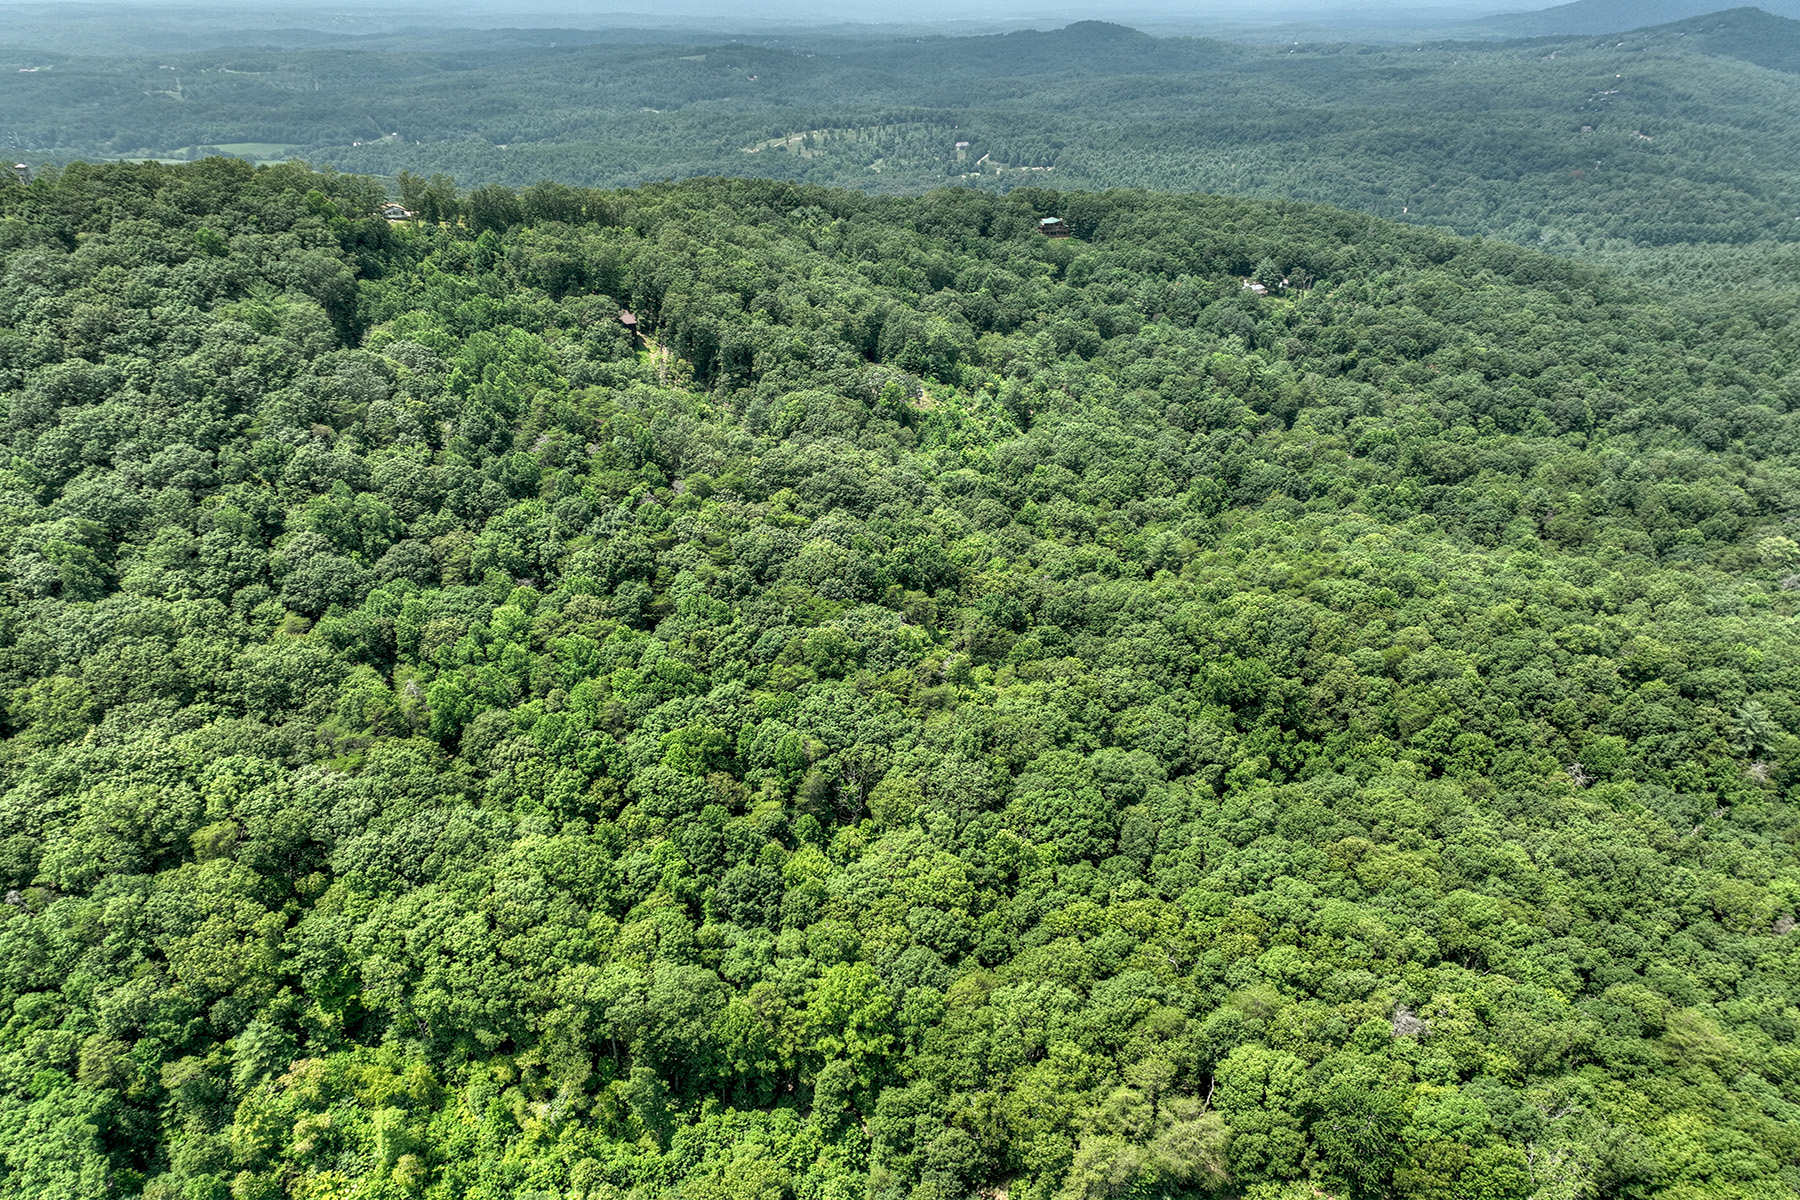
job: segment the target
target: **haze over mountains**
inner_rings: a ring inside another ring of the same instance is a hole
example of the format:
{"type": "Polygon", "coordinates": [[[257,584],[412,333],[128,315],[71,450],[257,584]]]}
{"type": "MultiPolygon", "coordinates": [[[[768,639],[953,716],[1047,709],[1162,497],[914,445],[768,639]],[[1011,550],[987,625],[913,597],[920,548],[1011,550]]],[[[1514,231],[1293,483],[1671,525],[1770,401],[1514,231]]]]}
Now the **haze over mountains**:
{"type": "MultiPolygon", "coordinates": [[[[1800,23],[1750,7],[1628,33],[1371,45],[1341,42],[1253,45],[1201,38],[1155,37],[1108,22],[967,37],[845,30],[680,42],[656,31],[436,30],[426,34],[361,32],[339,45],[101,55],[0,47],[0,144],[22,159],[197,156],[220,151],[266,162],[292,157],[385,176],[450,174],[462,182],[624,184],[673,176],[755,174],[903,193],[952,183],[998,189],[1053,181],[1064,187],[1150,186],[1326,201],[1382,216],[1593,255],[1615,246],[1745,246],[1800,237],[1792,200],[1800,191],[1800,23]]],[[[1734,255],[1696,249],[1696,267],[1734,255]]]]}
{"type": "MultiPolygon", "coordinates": [[[[1727,7],[1714,0],[1575,0],[1551,8],[1484,17],[1474,24],[1497,35],[1532,36],[1572,33],[1592,34],[1632,30],[1715,13],[1727,7]]],[[[1800,5],[1791,0],[1767,0],[1755,7],[1776,15],[1800,18],[1800,5]]]]}
{"type": "MultiPolygon", "coordinates": [[[[183,52],[230,45],[280,47],[364,46],[421,48],[444,37],[473,39],[477,31],[560,31],[566,40],[595,36],[631,38],[659,31],[764,34],[825,28],[980,33],[1027,27],[1045,29],[1096,18],[1164,33],[1264,40],[1276,36],[1343,37],[1384,41],[1432,34],[1489,38],[1625,31],[1716,12],[1729,6],[1717,0],[1589,0],[1525,11],[1494,11],[1495,6],[1462,3],[1356,4],[1160,5],[1153,0],[1092,6],[1038,4],[888,8],[759,6],[755,11],[698,1],[639,9],[624,0],[601,7],[539,3],[503,8],[466,4],[433,5],[381,4],[347,7],[288,2],[227,7],[203,4],[54,2],[0,4],[0,44],[81,53],[183,52]]],[[[1770,0],[1759,7],[1776,15],[1800,16],[1797,0],[1770,0]]]]}

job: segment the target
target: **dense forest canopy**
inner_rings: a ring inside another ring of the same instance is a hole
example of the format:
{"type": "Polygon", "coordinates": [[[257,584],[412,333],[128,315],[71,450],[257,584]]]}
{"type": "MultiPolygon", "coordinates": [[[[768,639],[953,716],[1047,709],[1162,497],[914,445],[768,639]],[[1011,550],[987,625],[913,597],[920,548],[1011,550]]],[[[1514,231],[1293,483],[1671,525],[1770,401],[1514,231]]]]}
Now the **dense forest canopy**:
{"type": "Polygon", "coordinates": [[[1146,193],[944,190],[906,199],[755,180],[434,194],[440,222],[388,225],[373,180],[213,158],[190,166],[77,165],[0,192],[0,696],[0,1197],[864,1198],[1313,1197],[1783,1199],[1800,1187],[1800,876],[1791,793],[1800,759],[1800,363],[1791,304],[1684,308],[1586,266],[1317,206],[1146,193]]]}
{"type": "Polygon", "coordinates": [[[1154,38],[1119,26],[1087,21],[1058,31],[933,38],[814,34],[686,45],[559,29],[434,38],[429,34],[310,49],[244,45],[128,56],[78,55],[0,37],[0,147],[33,163],[83,157],[197,157],[220,149],[253,160],[303,159],[381,175],[446,173],[469,185],[549,180],[611,186],[698,175],[765,176],[907,194],[955,182],[985,188],[1139,186],[1321,201],[1395,219],[1569,252],[1610,244],[1735,246],[1800,240],[1799,23],[1747,8],[1626,34],[1508,41],[1254,46],[1187,37],[1154,38]]]}

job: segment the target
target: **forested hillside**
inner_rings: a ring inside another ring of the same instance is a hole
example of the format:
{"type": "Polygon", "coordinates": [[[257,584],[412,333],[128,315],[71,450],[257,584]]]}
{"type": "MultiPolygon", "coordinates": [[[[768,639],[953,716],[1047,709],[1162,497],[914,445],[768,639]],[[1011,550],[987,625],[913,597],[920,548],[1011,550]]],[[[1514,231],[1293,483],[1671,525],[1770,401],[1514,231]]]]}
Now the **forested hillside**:
{"type": "Polygon", "coordinates": [[[869,32],[678,44],[570,31],[515,31],[435,44],[430,35],[311,50],[232,47],[140,57],[77,56],[0,36],[0,147],[32,163],[83,157],[198,157],[216,149],[258,161],[294,158],[387,176],[449,174],[466,186],[551,180],[611,186],[706,174],[786,178],[882,193],[915,193],[952,182],[987,189],[1138,186],[1308,200],[1567,253],[1599,254],[1617,246],[1703,245],[1686,259],[1692,271],[1736,247],[1800,240],[1800,23],[1748,8],[1636,33],[1502,42],[1248,46],[1195,38],[1158,38],[1099,22],[986,37],[896,38],[869,32]]]}
{"type": "MultiPolygon", "coordinates": [[[[1572,34],[1599,34],[1611,31],[1631,30],[1716,14],[1727,4],[1717,0],[1575,0],[1571,3],[1482,18],[1472,23],[1473,27],[1491,36],[1552,36],[1572,34]]],[[[1800,19],[1800,5],[1793,0],[1763,0],[1757,7],[1769,13],[1800,19]]]]}
{"type": "Polygon", "coordinates": [[[461,224],[389,227],[370,180],[213,160],[187,167],[81,166],[0,193],[0,565],[0,891],[0,1198],[951,1197],[1792,1197],[1800,1139],[1794,782],[1800,735],[1800,379],[1791,306],[1694,314],[1559,260],[1314,207],[1159,194],[941,191],[909,200],[748,181],[447,196],[461,224]],[[1040,237],[1041,216],[1065,216],[1077,238],[1040,237]]]}

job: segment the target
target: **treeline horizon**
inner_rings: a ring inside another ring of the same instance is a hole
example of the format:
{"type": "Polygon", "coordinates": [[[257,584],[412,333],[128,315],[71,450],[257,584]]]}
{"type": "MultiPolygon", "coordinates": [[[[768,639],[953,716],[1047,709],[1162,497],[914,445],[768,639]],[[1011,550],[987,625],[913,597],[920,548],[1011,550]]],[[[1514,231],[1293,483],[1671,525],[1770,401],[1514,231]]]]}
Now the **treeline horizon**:
{"type": "Polygon", "coordinates": [[[1800,69],[1800,24],[1751,8],[1628,34],[1473,43],[1247,45],[1195,38],[1157,38],[1101,22],[992,36],[916,39],[852,35],[704,44],[558,42],[554,31],[518,31],[495,48],[215,49],[173,56],[1,54],[0,122],[22,158],[201,157],[216,150],[259,162],[297,157],[351,171],[527,186],[543,178],[611,188],[675,177],[757,175],[906,195],[953,183],[995,191],[1046,185],[1095,191],[1120,185],[1311,200],[1623,266],[1630,250],[1684,250],[1681,280],[1698,281],[1724,263],[1741,276],[1796,242],[1793,72],[1800,69]]]}

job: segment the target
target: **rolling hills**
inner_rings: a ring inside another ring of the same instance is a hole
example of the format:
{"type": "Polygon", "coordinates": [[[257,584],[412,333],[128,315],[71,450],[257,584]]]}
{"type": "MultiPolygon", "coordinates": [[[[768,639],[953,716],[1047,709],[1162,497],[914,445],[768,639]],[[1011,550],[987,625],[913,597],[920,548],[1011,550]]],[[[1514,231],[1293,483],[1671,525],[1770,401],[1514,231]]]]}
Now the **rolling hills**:
{"type": "Polygon", "coordinates": [[[93,9],[61,47],[0,42],[0,139],[39,166],[27,187],[0,177],[0,1200],[1795,1200],[1800,1180],[1800,176],[1800,22],[1746,7],[1620,33],[1606,23],[1685,11],[1589,1],[1533,16],[1552,36],[1259,46],[1090,23],[969,38],[820,32],[685,42],[662,33],[383,31],[374,9],[323,35],[259,15],[268,44],[183,45],[216,18],[185,12],[155,52],[87,53],[93,9]]]}
{"type": "MultiPolygon", "coordinates": [[[[1571,2],[1538,10],[1486,17],[1477,24],[1485,31],[1518,37],[1593,34],[1634,30],[1730,12],[1732,7],[1717,0],[1575,0],[1571,2]]],[[[1789,0],[1769,0],[1755,7],[1764,12],[1787,18],[1800,18],[1800,6],[1789,0]]]]}
{"type": "Polygon", "coordinates": [[[1714,246],[1795,240],[1800,107],[1791,85],[1800,25],[1750,8],[1624,36],[1381,47],[1346,45],[1263,47],[1145,35],[1102,23],[974,38],[891,39],[848,37],[689,46],[588,42],[411,53],[369,50],[217,50],[152,60],[11,53],[0,76],[0,131],[21,157],[187,157],[223,146],[264,144],[349,170],[525,184],[542,177],[605,185],[701,174],[780,176],[889,193],[953,183],[1003,190],[1053,179],[1065,187],[1149,186],[1320,200],[1402,220],[1576,253],[1613,244],[1714,246]]]}

